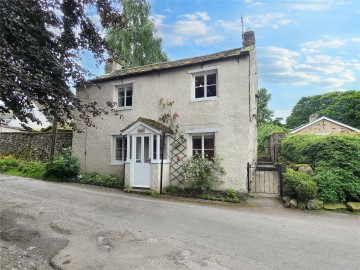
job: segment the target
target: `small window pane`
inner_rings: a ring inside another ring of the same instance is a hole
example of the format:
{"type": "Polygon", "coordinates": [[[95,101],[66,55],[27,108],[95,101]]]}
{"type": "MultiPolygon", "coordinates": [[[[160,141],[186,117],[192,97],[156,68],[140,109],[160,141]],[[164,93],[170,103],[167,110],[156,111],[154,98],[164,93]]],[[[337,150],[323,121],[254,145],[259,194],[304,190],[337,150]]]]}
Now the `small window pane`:
{"type": "Polygon", "coordinates": [[[124,97],[120,97],[119,95],[118,102],[118,107],[124,107],[124,101],[125,101],[124,97]]]}
{"type": "Polygon", "coordinates": [[[116,140],[116,148],[122,148],[122,138],[121,137],[117,137],[116,140]]]}
{"type": "Polygon", "coordinates": [[[157,138],[156,134],[153,138],[153,159],[156,160],[157,158],[157,138]]]}
{"type": "Polygon", "coordinates": [[[130,96],[126,97],[126,106],[132,106],[132,96],[128,97],[130,96]]]}
{"type": "MultiPolygon", "coordinates": [[[[168,159],[168,154],[167,143],[168,137],[165,137],[164,150],[164,159],[168,159]]],[[[161,136],[160,141],[160,159],[162,159],[162,155],[163,151],[162,152],[163,143],[163,139],[161,136]]]]}
{"type": "Polygon", "coordinates": [[[210,159],[208,160],[212,160],[214,157],[214,150],[204,150],[205,158],[210,159]]]}
{"type": "Polygon", "coordinates": [[[197,150],[201,150],[202,148],[202,141],[201,137],[195,136],[194,135],[192,142],[193,140],[193,149],[197,150]]]}
{"type": "Polygon", "coordinates": [[[127,90],[126,95],[127,97],[131,97],[132,95],[132,89],[131,88],[127,90]]]}
{"type": "Polygon", "coordinates": [[[212,85],[216,84],[216,73],[212,74],[208,74],[207,77],[207,85],[212,85]]]}
{"type": "Polygon", "coordinates": [[[141,141],[141,137],[137,137],[136,140],[136,163],[141,163],[141,145],[142,145],[141,141]]]}
{"type": "Polygon", "coordinates": [[[150,144],[149,139],[151,138],[147,137],[144,137],[144,163],[150,163],[150,144]]]}
{"type": "Polygon", "coordinates": [[[204,137],[204,148],[207,149],[212,149],[213,151],[214,147],[214,138],[212,137],[204,137]]]}
{"type": "Polygon", "coordinates": [[[195,88],[195,98],[203,98],[204,96],[204,87],[197,87],[199,88],[195,88]]]}
{"type": "Polygon", "coordinates": [[[115,159],[119,161],[120,160],[121,162],[122,158],[122,149],[116,149],[116,155],[115,159]]]}
{"type": "Polygon", "coordinates": [[[119,88],[119,97],[124,97],[125,89],[123,88],[119,88]]]}
{"type": "Polygon", "coordinates": [[[198,76],[195,76],[195,87],[203,87],[204,85],[204,76],[202,75],[198,76]]]}
{"type": "Polygon", "coordinates": [[[208,86],[207,89],[207,97],[211,97],[216,96],[216,85],[211,85],[213,86],[208,86]]]}

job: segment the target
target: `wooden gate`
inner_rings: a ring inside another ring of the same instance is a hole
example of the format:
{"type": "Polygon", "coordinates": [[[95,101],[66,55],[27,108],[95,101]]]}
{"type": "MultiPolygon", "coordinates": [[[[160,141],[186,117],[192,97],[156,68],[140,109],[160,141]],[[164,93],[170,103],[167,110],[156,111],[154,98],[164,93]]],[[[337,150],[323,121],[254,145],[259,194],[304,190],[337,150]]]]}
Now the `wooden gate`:
{"type": "Polygon", "coordinates": [[[282,184],[282,164],[262,164],[254,166],[248,163],[247,168],[247,182],[248,192],[251,193],[272,194],[276,195],[277,194],[281,196],[283,195],[282,184]]]}

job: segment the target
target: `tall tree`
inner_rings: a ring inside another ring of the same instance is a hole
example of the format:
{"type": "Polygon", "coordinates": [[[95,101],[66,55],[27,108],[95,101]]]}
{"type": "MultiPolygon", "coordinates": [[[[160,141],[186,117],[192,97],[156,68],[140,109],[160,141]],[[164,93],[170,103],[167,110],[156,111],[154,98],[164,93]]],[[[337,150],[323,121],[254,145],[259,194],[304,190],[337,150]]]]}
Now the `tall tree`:
{"type": "Polygon", "coordinates": [[[86,12],[92,5],[100,16],[102,27],[122,27],[121,13],[111,5],[111,0],[8,0],[0,2],[0,13],[2,18],[0,22],[0,101],[0,125],[3,121],[3,115],[10,112],[26,125],[30,121],[36,122],[40,124],[40,120],[33,114],[34,102],[38,103],[45,114],[51,116],[61,123],[74,118],[75,114],[84,120],[87,125],[92,125],[91,116],[96,116],[107,111],[103,108],[99,108],[95,102],[83,103],[75,97],[71,90],[73,86],[83,87],[85,83],[85,77],[90,73],[78,64],[78,53],[82,50],[87,50],[93,53],[95,58],[100,62],[106,49],[106,45],[100,33],[86,12]]]}
{"type": "Polygon", "coordinates": [[[294,128],[308,122],[310,114],[317,114],[320,116],[326,116],[352,126],[356,128],[360,128],[360,91],[352,90],[342,92],[332,92],[320,95],[317,95],[301,98],[294,107],[290,116],[287,118],[286,123],[287,127],[294,128]]]}
{"type": "Polygon", "coordinates": [[[258,105],[257,120],[258,124],[264,123],[268,123],[272,121],[272,116],[273,118],[274,112],[273,111],[269,109],[268,104],[271,98],[271,94],[266,91],[268,90],[264,88],[260,88],[259,92],[258,105]]]}
{"type": "Polygon", "coordinates": [[[116,57],[120,57],[120,64],[124,67],[129,67],[140,66],[154,63],[163,62],[168,60],[166,53],[162,49],[162,39],[158,34],[153,21],[150,17],[150,6],[147,0],[122,0],[121,2],[123,8],[125,28],[111,28],[107,31],[106,40],[114,52],[116,57]]]}

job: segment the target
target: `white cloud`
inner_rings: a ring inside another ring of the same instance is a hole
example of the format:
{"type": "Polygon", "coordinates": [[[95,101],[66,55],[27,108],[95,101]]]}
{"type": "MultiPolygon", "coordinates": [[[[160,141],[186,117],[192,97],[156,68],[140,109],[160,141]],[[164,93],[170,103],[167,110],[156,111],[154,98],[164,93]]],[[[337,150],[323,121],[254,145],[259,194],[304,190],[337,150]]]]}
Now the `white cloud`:
{"type": "Polygon", "coordinates": [[[225,37],[221,34],[216,32],[214,28],[209,25],[210,16],[205,11],[200,11],[190,14],[186,14],[179,16],[180,20],[177,21],[172,24],[167,24],[164,22],[166,17],[162,15],[155,15],[153,18],[166,46],[172,47],[181,46],[192,43],[198,46],[206,46],[221,42],[225,37]]]}
{"type": "MultiPolygon", "coordinates": [[[[245,27],[256,28],[261,28],[270,27],[276,29],[282,26],[289,24],[291,21],[287,19],[285,14],[281,13],[270,13],[268,14],[256,15],[244,17],[243,19],[244,25],[245,27]]],[[[218,20],[215,25],[225,28],[226,30],[235,31],[241,31],[242,29],[241,19],[237,19],[239,20],[229,21],[218,20]]]]}
{"type": "Polygon", "coordinates": [[[308,49],[330,48],[336,48],[347,45],[346,44],[346,40],[342,39],[331,39],[329,38],[325,40],[320,40],[312,41],[304,43],[301,44],[302,47],[308,49]]]}
{"type": "Polygon", "coordinates": [[[210,20],[210,17],[206,11],[202,11],[193,13],[189,14],[185,14],[178,17],[183,18],[185,18],[192,21],[195,20],[199,20],[197,19],[201,20],[206,21],[210,20]]]}
{"type": "Polygon", "coordinates": [[[310,85],[317,86],[321,88],[341,88],[344,84],[355,82],[356,78],[354,74],[354,70],[360,70],[360,64],[356,59],[346,60],[340,58],[327,55],[317,55],[311,56],[301,55],[300,53],[279,47],[271,46],[273,47],[260,47],[258,51],[259,61],[260,76],[263,76],[266,81],[279,84],[288,84],[296,86],[305,86],[310,85]]]}
{"type": "Polygon", "coordinates": [[[350,40],[353,42],[360,42],[360,38],[356,37],[357,38],[351,38],[350,40]]]}
{"type": "Polygon", "coordinates": [[[332,5],[332,3],[326,2],[318,2],[316,3],[299,3],[289,4],[288,7],[293,10],[302,11],[317,11],[327,9],[332,5]]]}

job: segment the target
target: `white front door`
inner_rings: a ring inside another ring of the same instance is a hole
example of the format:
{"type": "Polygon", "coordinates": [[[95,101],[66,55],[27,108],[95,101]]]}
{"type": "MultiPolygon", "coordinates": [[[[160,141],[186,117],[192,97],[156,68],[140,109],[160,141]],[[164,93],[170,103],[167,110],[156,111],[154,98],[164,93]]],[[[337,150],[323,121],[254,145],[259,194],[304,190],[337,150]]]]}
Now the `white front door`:
{"type": "Polygon", "coordinates": [[[151,158],[150,145],[150,135],[133,135],[133,142],[134,156],[132,161],[133,167],[133,180],[132,187],[138,187],[151,188],[151,167],[150,162],[151,158]]]}

